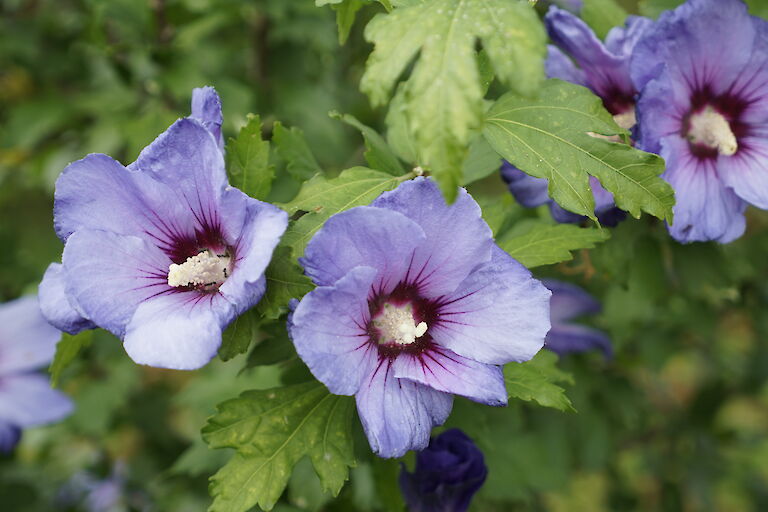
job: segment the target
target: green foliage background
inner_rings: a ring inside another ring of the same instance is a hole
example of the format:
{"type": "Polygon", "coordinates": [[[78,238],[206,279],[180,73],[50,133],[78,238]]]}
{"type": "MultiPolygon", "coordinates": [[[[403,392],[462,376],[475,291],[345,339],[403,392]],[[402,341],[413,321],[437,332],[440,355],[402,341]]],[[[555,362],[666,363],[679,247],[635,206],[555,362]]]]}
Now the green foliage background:
{"type": "MultiPolygon", "coordinates": [[[[467,139],[472,166],[452,162],[480,203],[501,244],[541,275],[577,282],[603,301],[605,311],[591,322],[609,333],[615,344],[616,359],[607,362],[597,353],[572,356],[558,362],[563,374],[546,386],[564,387],[571,403],[551,387],[552,401],[577,413],[541,408],[520,392],[506,409],[479,407],[459,398],[447,426],[462,427],[486,453],[490,477],[473,504],[474,511],[549,510],[553,511],[654,510],[749,511],[768,510],[768,264],[768,214],[750,208],[746,236],[731,245],[699,244],[683,246],[670,239],[662,222],[648,216],[627,220],[611,233],[611,240],[595,228],[578,230],[584,241],[574,244],[570,227],[553,225],[545,210],[524,211],[513,204],[495,170],[499,162],[482,144],[467,139]],[[540,254],[536,242],[555,243],[559,255],[540,254]]],[[[371,181],[370,197],[396,185],[405,169],[383,140],[386,109],[374,109],[360,88],[371,47],[362,29],[388,2],[322,2],[297,0],[4,0],[0,1],[0,263],[0,301],[34,292],[47,264],[60,258],[61,245],[51,229],[53,180],[66,164],[90,152],[108,153],[127,164],[177,117],[187,115],[192,86],[214,85],[223,99],[226,138],[260,134],[277,149],[254,157],[230,151],[230,171],[246,169],[252,157],[275,169],[273,186],[250,191],[291,208],[309,211],[282,252],[300,254],[309,236],[341,204],[317,213],[316,193],[371,181]],[[358,17],[345,44],[340,47],[336,24],[348,31],[353,6],[358,17]],[[298,195],[300,183],[320,170],[324,172],[298,195]],[[351,168],[367,163],[378,171],[351,168]],[[359,123],[372,127],[361,137],[359,123]]],[[[60,424],[27,431],[15,455],[0,457],[0,502],[5,510],[54,511],[62,486],[80,471],[106,477],[117,460],[127,464],[126,509],[194,511],[209,507],[208,478],[228,461],[234,450],[210,450],[199,433],[219,404],[247,390],[266,390],[285,384],[306,386],[307,375],[281,331],[246,316],[221,359],[196,372],[172,372],[133,365],[115,338],[98,331],[68,367],[59,370],[62,388],[76,399],[76,414],[60,424]],[[260,342],[246,355],[252,337],[260,342]]],[[[399,463],[373,458],[353,413],[354,466],[348,483],[334,499],[306,457],[298,463],[274,511],[403,510],[396,484],[399,463]]],[[[654,15],[678,2],[665,0],[607,2],[586,0],[584,17],[602,34],[628,12],[654,15]]],[[[426,160],[443,158],[440,145],[465,136],[462,127],[480,123],[480,91],[472,91],[457,129],[426,149],[426,160]]],[[[308,283],[301,281],[260,305],[260,318],[279,318],[287,297],[306,291],[308,283]]],[[[390,125],[390,143],[399,157],[411,163],[406,137],[398,138],[396,119],[390,125]]],[[[229,408],[209,420],[205,436],[238,451],[251,449],[215,435],[215,425],[229,408]]],[[[498,80],[486,85],[501,91],[515,73],[497,66],[498,80]]],[[[297,272],[290,264],[275,263],[267,275],[274,279],[297,272]]],[[[535,367],[507,379],[542,378],[535,367]]],[[[766,15],[765,5],[754,0],[755,13],[766,15]]]]}

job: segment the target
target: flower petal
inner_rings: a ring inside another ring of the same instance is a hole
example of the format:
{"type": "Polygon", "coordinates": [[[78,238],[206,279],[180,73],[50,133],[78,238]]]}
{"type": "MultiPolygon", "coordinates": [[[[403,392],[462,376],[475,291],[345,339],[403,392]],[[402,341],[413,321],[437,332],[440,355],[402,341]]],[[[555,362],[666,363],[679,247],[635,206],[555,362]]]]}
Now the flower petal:
{"type": "Polygon", "coordinates": [[[447,349],[438,346],[434,346],[418,355],[402,353],[393,361],[392,368],[395,378],[412,380],[440,391],[461,395],[471,399],[475,401],[495,406],[506,405],[508,397],[501,366],[484,364],[458,355],[447,349]]]}
{"type": "Polygon", "coordinates": [[[578,325],[559,324],[554,326],[547,335],[544,347],[562,356],[569,353],[578,352],[582,352],[594,349],[600,349],[606,358],[611,358],[613,354],[612,345],[610,340],[605,333],[595,329],[578,325]]]}
{"type": "Polygon", "coordinates": [[[192,92],[191,111],[191,117],[201,123],[213,136],[221,150],[224,145],[222,130],[223,118],[220,98],[213,87],[207,86],[202,88],[194,88],[192,92]]]}
{"type": "Polygon", "coordinates": [[[410,268],[418,275],[421,292],[428,297],[436,297],[453,292],[478,264],[490,261],[493,242],[491,230],[482,218],[480,207],[464,189],[460,189],[454,203],[448,207],[436,183],[426,178],[417,178],[402,184],[395,190],[384,193],[373,202],[372,206],[398,211],[421,226],[427,240],[414,250],[410,268]]]}
{"type": "Polygon", "coordinates": [[[507,184],[509,190],[514,197],[516,201],[526,208],[533,208],[551,202],[547,190],[549,181],[545,178],[539,178],[531,176],[509,163],[505,161],[501,168],[502,177],[507,184]]]}
{"type": "Polygon", "coordinates": [[[6,421],[23,428],[61,420],[72,412],[73,405],[70,399],[62,392],[52,389],[48,378],[37,374],[26,374],[22,375],[11,375],[0,378],[0,418],[6,421]]]}
{"type": "Polygon", "coordinates": [[[231,188],[225,191],[220,206],[220,215],[222,219],[222,228],[230,239],[235,251],[235,265],[231,275],[220,287],[219,292],[236,305],[239,314],[250,308],[260,300],[265,290],[264,273],[272,257],[273,252],[286,228],[288,221],[287,214],[275,206],[253,199],[236,189],[231,188]],[[239,225],[229,224],[237,217],[242,217],[239,225]]]}
{"type": "Polygon", "coordinates": [[[0,375],[7,375],[37,368],[47,365],[53,359],[56,345],[61,337],[61,332],[49,324],[41,314],[36,296],[28,296],[0,305],[0,375]]]}
{"type": "Polygon", "coordinates": [[[715,160],[698,158],[690,153],[688,142],[678,136],[669,136],[662,140],[662,150],[661,155],[667,161],[667,169],[662,177],[668,181],[675,191],[676,203],[673,210],[675,222],[669,227],[669,231],[674,238],[682,242],[715,240],[722,243],[727,243],[741,236],[745,229],[745,219],[743,213],[747,204],[720,181],[717,173],[715,160]]]}
{"type": "Polygon", "coordinates": [[[454,293],[443,298],[439,322],[428,329],[435,342],[462,356],[488,364],[504,364],[511,361],[528,361],[543,347],[545,336],[550,327],[549,308],[550,293],[539,281],[535,280],[527,269],[496,246],[491,261],[476,269],[459,287],[454,293]]]}
{"type": "Polygon", "coordinates": [[[755,35],[755,28],[748,14],[746,5],[740,0],[690,0],[673,10],[664,12],[655,24],[647,30],[634,49],[631,66],[632,77],[637,88],[641,89],[664,69],[673,75],[675,82],[686,86],[690,92],[707,86],[714,96],[720,95],[730,87],[749,60],[755,35]]]}
{"type": "Polygon", "coordinates": [[[734,156],[720,156],[717,161],[717,169],[718,175],[727,186],[731,187],[740,198],[762,209],[768,209],[768,126],[766,126],[764,137],[746,137],[739,140],[741,148],[734,156]]]}
{"type": "Polygon", "coordinates": [[[193,212],[197,226],[216,226],[221,221],[216,208],[222,192],[228,185],[223,156],[213,136],[204,126],[194,119],[186,118],[177,121],[143,150],[135,163],[131,164],[130,168],[148,175],[158,182],[166,185],[174,194],[166,199],[181,204],[185,210],[193,212]]]}
{"type": "Polygon", "coordinates": [[[67,166],[56,182],[54,209],[54,225],[58,236],[64,241],[77,229],[100,229],[121,234],[141,236],[150,235],[167,241],[176,233],[194,233],[194,218],[191,211],[183,209],[174,192],[164,185],[137,171],[127,169],[107,155],[92,154],[67,166]]]}
{"type": "Polygon", "coordinates": [[[4,421],[0,421],[0,453],[10,453],[13,448],[14,448],[20,439],[21,435],[21,429],[17,426],[4,421]]]}
{"type": "Polygon", "coordinates": [[[171,261],[160,249],[138,237],[120,235],[104,231],[82,229],[72,234],[65,245],[63,260],[67,294],[79,304],[86,316],[97,325],[110,331],[116,335],[122,337],[126,326],[140,303],[158,294],[178,292],[167,284],[167,274],[171,261]]]}
{"type": "Polygon", "coordinates": [[[344,276],[352,269],[359,266],[368,266],[379,270],[376,286],[385,290],[396,285],[416,264],[414,254],[427,238],[420,226],[400,213],[386,209],[361,206],[333,215],[315,235],[307,246],[304,257],[300,259],[307,275],[318,285],[331,285],[344,276]]]}
{"type": "Polygon", "coordinates": [[[549,279],[543,279],[542,282],[552,293],[550,301],[550,317],[553,324],[559,324],[578,316],[599,313],[602,309],[600,303],[593,297],[583,289],[570,283],[549,279]]]}
{"type": "Polygon", "coordinates": [[[545,69],[547,77],[563,80],[579,85],[588,87],[587,80],[584,71],[578,68],[574,63],[564,52],[554,45],[547,45],[547,57],[545,63],[545,69]]]}
{"type": "Polygon", "coordinates": [[[141,303],[127,326],[124,339],[124,347],[129,356],[137,363],[155,367],[182,370],[195,370],[207,364],[216,354],[222,340],[222,328],[235,317],[231,304],[218,295],[202,295],[194,293],[181,293],[158,296],[141,303]]]}
{"type": "Polygon", "coordinates": [[[289,320],[289,332],[298,353],[315,377],[326,385],[333,394],[350,395],[356,393],[367,374],[374,370],[378,355],[376,347],[370,343],[366,327],[370,316],[367,298],[377,275],[376,269],[369,267],[356,267],[332,286],[321,286],[306,295],[299,303],[289,320]]]}
{"type": "Polygon", "coordinates": [[[564,10],[551,6],[545,17],[545,24],[550,37],[554,43],[573,58],[583,71],[588,86],[599,96],[604,99],[609,98],[620,91],[622,96],[633,97],[634,87],[630,78],[627,59],[622,55],[615,55],[608,51],[587,24],[579,18],[564,10]]]}
{"type": "Polygon", "coordinates": [[[376,370],[370,373],[356,395],[357,407],[360,419],[372,450],[381,457],[390,458],[403,456],[408,450],[419,450],[427,447],[432,427],[442,424],[450,413],[453,402],[453,396],[409,380],[395,378],[387,360],[383,360],[376,370]]]}
{"type": "Polygon", "coordinates": [[[78,305],[72,303],[65,290],[64,270],[62,265],[58,263],[51,263],[46,271],[38,288],[40,308],[42,313],[47,321],[58,329],[73,335],[85,330],[97,327],[74,308],[78,305]]]}

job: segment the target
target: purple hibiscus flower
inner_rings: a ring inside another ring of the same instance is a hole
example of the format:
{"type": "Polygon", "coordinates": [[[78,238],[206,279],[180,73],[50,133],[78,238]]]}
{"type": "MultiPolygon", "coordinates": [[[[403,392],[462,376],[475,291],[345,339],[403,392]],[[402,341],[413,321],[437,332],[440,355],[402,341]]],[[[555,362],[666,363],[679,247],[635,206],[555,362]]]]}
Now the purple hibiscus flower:
{"type": "Polygon", "coordinates": [[[745,4],[739,0],[691,0],[672,11],[665,12],[637,45],[631,66],[634,83],[641,92],[638,103],[640,127],[638,144],[642,149],[660,154],[666,161],[667,167],[663,177],[675,188],[674,224],[668,227],[671,235],[681,242],[712,240],[727,243],[741,236],[745,229],[744,209],[748,203],[764,209],[768,207],[768,22],[749,15],[745,4]]]}
{"type": "Polygon", "coordinates": [[[288,329],[298,352],[313,374],[335,394],[355,395],[359,415],[373,451],[384,457],[395,457],[427,445],[431,427],[443,423],[452,409],[452,393],[491,405],[505,405],[507,400],[501,365],[511,361],[527,361],[541,349],[549,324],[549,291],[522,266],[497,246],[476,202],[462,188],[454,205],[447,206],[433,181],[418,177],[377,198],[371,206],[354,208],[331,217],[310,242],[301,261],[308,276],[319,286],[296,305],[288,329]]]}
{"type": "MultiPolygon", "coordinates": [[[[604,105],[621,128],[632,129],[635,125],[635,101],[636,91],[630,76],[629,60],[636,43],[652,23],[648,18],[629,16],[626,27],[615,27],[608,34],[604,44],[583,21],[567,11],[551,6],[545,18],[546,29],[555,45],[548,45],[548,56],[545,64],[547,77],[560,79],[586,87],[602,99],[604,105]]],[[[548,203],[553,218],[558,222],[575,223],[583,221],[584,217],[563,209],[547,196],[548,180],[531,176],[505,162],[501,171],[510,191],[519,203],[526,207],[533,207],[548,203]]],[[[590,184],[595,200],[595,213],[601,223],[608,226],[614,226],[626,217],[626,213],[616,207],[611,193],[604,189],[596,178],[590,176],[590,184]]]]}
{"type": "Polygon", "coordinates": [[[175,369],[196,369],[207,363],[215,354],[221,342],[221,331],[237,316],[257,303],[265,291],[264,271],[287,224],[287,215],[276,207],[251,198],[228,185],[221,146],[221,111],[218,97],[211,87],[194,92],[192,117],[179,120],[142,152],[137,160],[127,168],[106,155],[93,154],[68,166],[56,182],[54,221],[57,234],[65,243],[61,265],[53,264],[48,270],[41,285],[42,311],[53,325],[72,333],[94,325],[104,328],[123,339],[126,351],[136,363],[175,369]]]}
{"type": "Polygon", "coordinates": [[[24,428],[57,421],[71,413],[73,407],[69,398],[61,392],[51,389],[48,377],[31,371],[49,364],[54,355],[56,345],[62,334],[45,321],[40,311],[36,297],[24,297],[0,305],[0,452],[8,452],[16,445],[24,428]]]}
{"type": "Polygon", "coordinates": [[[570,320],[583,315],[590,315],[598,313],[602,310],[600,303],[585,291],[576,285],[559,281],[546,279],[542,282],[552,293],[550,305],[550,315],[552,326],[546,337],[545,347],[561,356],[573,352],[581,352],[597,348],[601,350],[606,358],[610,358],[613,354],[611,341],[603,332],[589,327],[569,323],[570,320]]]}
{"type": "Polygon", "coordinates": [[[484,483],[488,473],[482,453],[468,436],[458,429],[450,429],[431,439],[427,448],[417,454],[415,470],[411,474],[403,468],[400,473],[399,482],[404,499],[410,512],[466,512],[473,496],[484,483]]]}

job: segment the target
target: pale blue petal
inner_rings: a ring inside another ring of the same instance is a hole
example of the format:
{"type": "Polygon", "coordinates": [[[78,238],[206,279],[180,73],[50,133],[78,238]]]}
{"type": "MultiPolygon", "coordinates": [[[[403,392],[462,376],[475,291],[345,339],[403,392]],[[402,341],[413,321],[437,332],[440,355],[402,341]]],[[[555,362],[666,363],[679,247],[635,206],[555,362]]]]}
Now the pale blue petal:
{"type": "Polygon", "coordinates": [[[0,421],[8,422],[23,428],[59,421],[70,414],[74,408],[70,399],[63,393],[52,388],[47,377],[36,374],[25,374],[23,375],[9,375],[0,377],[0,421]]]}
{"type": "Polygon", "coordinates": [[[77,305],[72,303],[73,299],[66,294],[63,266],[58,263],[51,263],[46,271],[38,289],[40,306],[41,311],[47,321],[56,328],[71,334],[76,334],[84,330],[96,328],[95,324],[86,318],[76,309],[77,305]]]}
{"type": "Polygon", "coordinates": [[[389,364],[384,359],[377,369],[369,374],[356,395],[358,413],[372,450],[381,457],[389,458],[400,457],[410,450],[421,450],[428,445],[430,434],[432,427],[442,424],[447,418],[452,408],[453,398],[451,394],[445,393],[406,379],[396,379],[389,364]]]}
{"type": "Polygon", "coordinates": [[[429,331],[435,342],[462,356],[488,364],[503,364],[513,361],[520,362],[530,360],[544,345],[544,338],[550,327],[549,306],[550,292],[523,266],[496,246],[492,261],[475,270],[459,287],[454,293],[444,298],[438,324],[429,327],[429,331]]]}
{"type": "Polygon", "coordinates": [[[56,345],[61,337],[61,332],[47,322],[40,311],[36,296],[27,296],[0,305],[0,376],[26,371],[48,365],[53,358],[56,345]]]}
{"type": "Polygon", "coordinates": [[[296,307],[289,321],[289,332],[298,353],[315,377],[326,385],[333,394],[352,395],[358,391],[360,384],[375,367],[378,356],[377,346],[370,342],[367,327],[370,317],[367,298],[377,275],[377,270],[370,267],[356,267],[332,286],[322,286],[307,294],[296,307]]]}
{"type": "Polygon", "coordinates": [[[493,243],[492,232],[482,217],[482,213],[477,203],[464,189],[460,189],[454,203],[447,205],[437,185],[431,179],[417,178],[402,184],[395,190],[384,193],[373,202],[372,206],[394,210],[420,225],[428,239],[415,250],[411,263],[411,270],[419,275],[420,290],[426,297],[436,297],[453,292],[477,265],[490,260],[493,243]]]}

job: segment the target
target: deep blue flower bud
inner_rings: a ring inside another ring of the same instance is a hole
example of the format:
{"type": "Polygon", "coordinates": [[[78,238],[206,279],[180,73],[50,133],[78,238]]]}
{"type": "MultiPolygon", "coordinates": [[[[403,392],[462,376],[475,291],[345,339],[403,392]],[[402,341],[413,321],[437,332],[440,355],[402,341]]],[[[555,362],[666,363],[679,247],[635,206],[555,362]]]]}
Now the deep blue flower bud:
{"type": "Polygon", "coordinates": [[[487,475],[487,470],[482,453],[468,436],[458,429],[451,429],[432,439],[427,448],[417,454],[416,468],[412,474],[402,468],[399,481],[405,502],[410,512],[463,512],[467,510],[472,498],[484,483],[487,475]]]}

